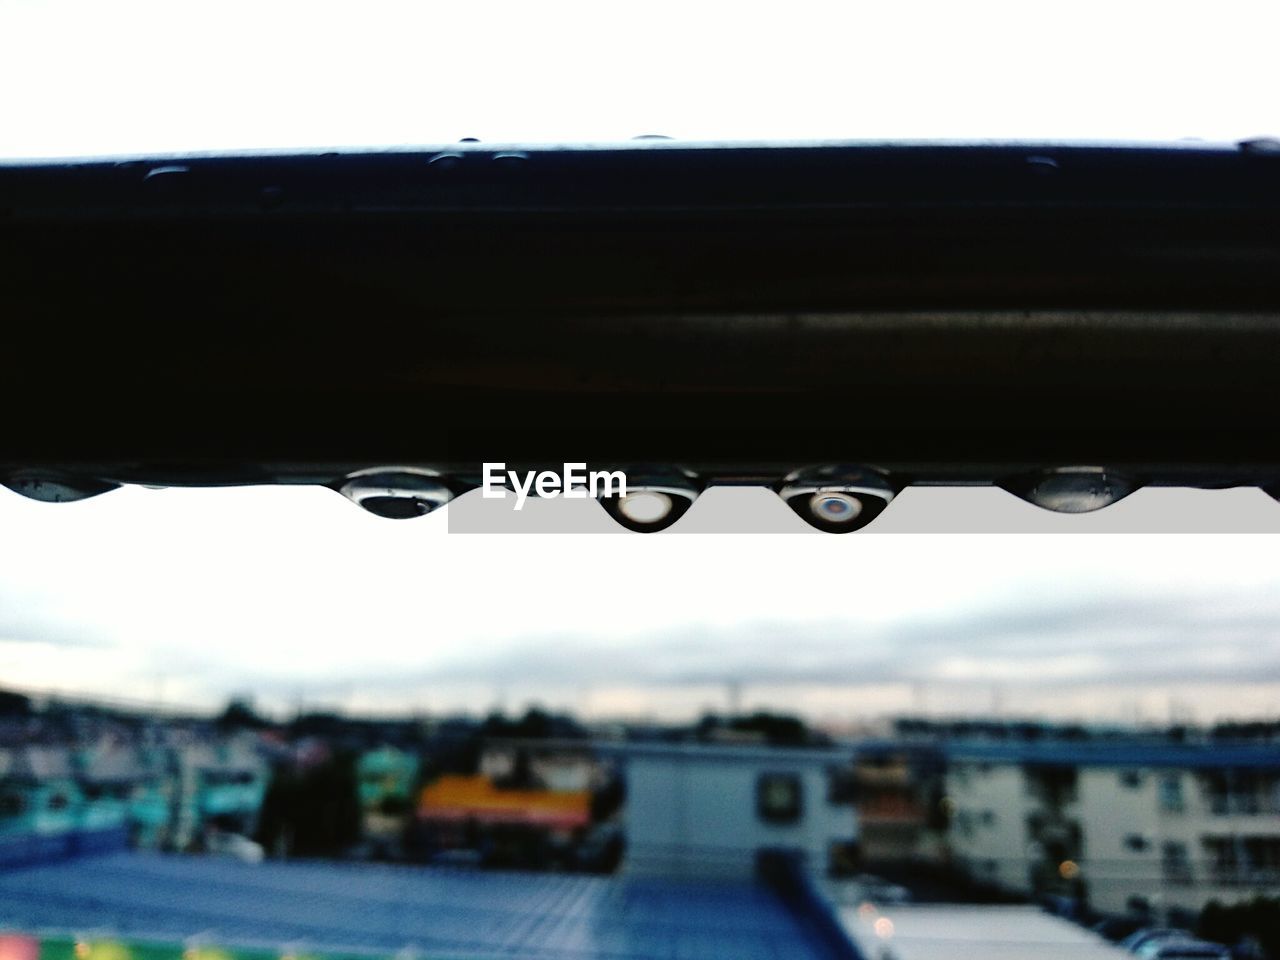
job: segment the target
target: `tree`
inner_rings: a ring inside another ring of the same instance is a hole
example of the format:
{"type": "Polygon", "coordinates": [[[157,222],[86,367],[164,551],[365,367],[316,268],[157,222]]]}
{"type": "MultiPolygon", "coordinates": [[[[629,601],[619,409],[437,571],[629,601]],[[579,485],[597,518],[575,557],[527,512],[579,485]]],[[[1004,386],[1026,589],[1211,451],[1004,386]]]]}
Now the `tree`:
{"type": "Polygon", "coordinates": [[[1229,945],[1233,945],[1247,938],[1254,938],[1266,956],[1280,956],[1280,898],[1258,896],[1252,902],[1225,905],[1218,901],[1211,901],[1204,909],[1200,917],[1197,932],[1203,937],[1229,945]]]}
{"type": "Polygon", "coordinates": [[[290,855],[330,857],[340,855],[360,840],[362,829],[362,819],[358,791],[355,756],[344,752],[302,770],[286,765],[277,768],[268,787],[262,806],[256,839],[269,851],[283,844],[290,855]]]}
{"type": "Polygon", "coordinates": [[[17,717],[29,717],[32,711],[30,700],[27,696],[11,691],[0,690],[0,716],[17,717]]]}
{"type": "Polygon", "coordinates": [[[261,730],[271,725],[268,721],[256,713],[249,698],[243,697],[237,697],[230,700],[224,710],[217,718],[216,723],[219,729],[226,731],[250,729],[251,730],[261,730]]]}

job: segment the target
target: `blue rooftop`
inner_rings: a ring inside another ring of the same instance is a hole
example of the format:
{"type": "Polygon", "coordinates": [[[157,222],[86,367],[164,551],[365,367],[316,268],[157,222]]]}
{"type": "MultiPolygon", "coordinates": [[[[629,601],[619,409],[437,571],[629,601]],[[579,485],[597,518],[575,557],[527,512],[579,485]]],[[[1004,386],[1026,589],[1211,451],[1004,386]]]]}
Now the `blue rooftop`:
{"type": "Polygon", "coordinates": [[[821,936],[766,889],[751,885],[466,871],[360,864],[304,863],[245,864],[229,860],[140,853],[117,854],[0,871],[0,925],[29,931],[96,932],[126,937],[181,941],[196,934],[222,945],[265,946],[299,945],[316,950],[367,950],[392,953],[408,947],[435,956],[545,960],[694,960],[732,957],[738,960],[823,960],[831,955],[821,936]]]}
{"type": "Polygon", "coordinates": [[[1164,742],[1131,741],[1114,742],[1034,741],[961,741],[943,742],[938,746],[949,760],[957,760],[1086,766],[1115,766],[1205,769],[1249,768],[1280,770],[1280,745],[1251,743],[1183,744],[1164,742]]]}

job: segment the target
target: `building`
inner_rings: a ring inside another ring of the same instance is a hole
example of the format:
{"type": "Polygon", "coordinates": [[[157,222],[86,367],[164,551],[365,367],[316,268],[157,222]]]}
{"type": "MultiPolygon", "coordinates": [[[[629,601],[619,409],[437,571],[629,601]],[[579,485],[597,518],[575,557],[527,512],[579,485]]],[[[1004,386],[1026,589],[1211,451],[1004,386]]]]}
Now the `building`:
{"type": "Polygon", "coordinates": [[[140,831],[139,816],[147,813],[146,806],[138,802],[151,784],[152,774],[143,764],[137,747],[104,737],[93,745],[72,751],[72,761],[83,800],[80,827],[86,837],[92,837],[105,849],[114,849],[128,845],[140,831]]]}
{"type": "Polygon", "coordinates": [[[58,747],[26,746],[0,750],[0,863],[23,863],[68,856],[75,852],[85,800],[80,788],[69,751],[58,747]]]}
{"type": "Polygon", "coordinates": [[[89,852],[117,850],[126,847],[186,849],[201,842],[206,828],[212,827],[233,833],[252,834],[265,788],[266,768],[248,742],[233,741],[145,747],[104,738],[79,747],[33,746],[0,749],[0,862],[36,862],[89,852]]]}
{"type": "Polygon", "coordinates": [[[248,836],[253,834],[264,797],[268,775],[267,765],[256,749],[251,736],[209,742],[199,741],[173,747],[172,764],[170,771],[173,812],[170,827],[170,844],[180,850],[200,843],[207,828],[248,836]]]}
{"type": "Polygon", "coordinates": [[[975,880],[1027,896],[1064,896],[1100,912],[1145,914],[1174,922],[1186,922],[1212,900],[1229,903],[1280,895],[1280,748],[1267,744],[1180,744],[1165,742],[1024,742],[945,743],[947,796],[952,815],[949,840],[953,854],[975,880]]]}
{"type": "Polygon", "coordinates": [[[415,754],[388,746],[384,746],[377,749],[366,751],[359,756],[356,766],[361,806],[367,811],[381,811],[390,807],[396,809],[407,808],[411,805],[420,767],[419,759],[415,754]]]}
{"type": "Polygon", "coordinates": [[[53,746],[29,746],[0,750],[0,863],[41,862],[97,851],[124,849],[135,834],[135,797],[147,776],[131,746],[105,744],[76,750],[53,746]]]}
{"type": "Polygon", "coordinates": [[[426,785],[420,793],[417,811],[419,845],[429,860],[448,851],[467,851],[487,865],[539,868],[555,865],[569,865],[578,844],[584,839],[591,822],[591,793],[585,790],[558,791],[537,787],[500,786],[485,774],[466,775],[446,774],[426,785]]]}
{"type": "Polygon", "coordinates": [[[478,760],[478,771],[497,783],[512,783],[559,792],[594,791],[605,787],[613,774],[610,765],[602,760],[591,742],[560,739],[543,741],[488,738],[478,760]]]}
{"type": "Polygon", "coordinates": [[[856,841],[858,831],[855,810],[835,786],[839,771],[848,765],[849,753],[821,748],[791,748],[674,743],[670,744],[623,744],[611,748],[622,759],[626,783],[625,825],[627,838],[625,868],[630,875],[747,879],[757,874],[762,855],[783,851],[797,855],[812,875],[825,875],[834,849],[856,841]]]}
{"type": "Polygon", "coordinates": [[[871,868],[883,865],[911,865],[939,862],[945,855],[944,764],[942,754],[934,747],[891,742],[864,742],[855,746],[855,759],[848,776],[849,793],[856,806],[859,828],[856,865],[871,868]]]}
{"type": "Polygon", "coordinates": [[[410,752],[386,745],[361,753],[356,762],[356,774],[361,812],[361,833],[370,856],[397,859],[403,856],[403,839],[413,811],[413,798],[421,767],[419,756],[410,752]]]}
{"type": "Polygon", "coordinates": [[[135,784],[130,799],[130,825],[132,846],[144,849],[161,849],[171,845],[172,824],[177,779],[174,773],[174,758],[170,750],[154,745],[148,745],[137,748],[137,762],[144,773],[140,781],[135,784]]]}

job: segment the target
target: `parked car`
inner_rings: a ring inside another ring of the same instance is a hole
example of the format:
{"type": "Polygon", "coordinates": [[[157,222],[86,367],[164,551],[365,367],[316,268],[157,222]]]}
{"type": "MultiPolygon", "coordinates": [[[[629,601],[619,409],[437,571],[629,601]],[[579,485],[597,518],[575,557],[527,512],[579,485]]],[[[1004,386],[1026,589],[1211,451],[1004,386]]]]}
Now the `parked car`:
{"type": "Polygon", "coordinates": [[[869,874],[859,874],[853,877],[841,880],[837,885],[838,897],[843,903],[859,903],[865,901],[882,905],[899,905],[911,902],[912,894],[907,888],[889,881],[881,877],[869,874]]]}
{"type": "Polygon", "coordinates": [[[1091,928],[1095,933],[1112,942],[1119,942],[1129,937],[1144,927],[1144,921],[1134,917],[1109,917],[1094,924],[1091,928]]]}
{"type": "Polygon", "coordinates": [[[261,863],[266,855],[261,845],[241,835],[217,830],[208,832],[205,843],[207,852],[211,855],[229,857],[247,863],[261,863]]]}
{"type": "Polygon", "coordinates": [[[1231,960],[1231,951],[1221,944],[1195,939],[1170,938],[1151,940],[1137,950],[1135,955],[1152,960],[1231,960]]]}
{"type": "Polygon", "coordinates": [[[1194,940],[1194,935],[1189,931],[1181,928],[1163,927],[1147,927],[1136,931],[1121,941],[1120,946],[1132,953],[1136,953],[1147,944],[1158,941],[1171,940],[1194,940]]]}

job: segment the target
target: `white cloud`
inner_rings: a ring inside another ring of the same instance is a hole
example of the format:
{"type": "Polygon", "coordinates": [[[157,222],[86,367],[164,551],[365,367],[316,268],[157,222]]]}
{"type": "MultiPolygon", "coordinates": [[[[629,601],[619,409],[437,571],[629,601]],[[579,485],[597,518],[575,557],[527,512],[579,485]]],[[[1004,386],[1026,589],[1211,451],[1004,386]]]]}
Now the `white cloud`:
{"type": "Polygon", "coordinates": [[[331,491],[307,487],[153,491],[129,489],[77,504],[47,505],[0,493],[0,669],[9,684],[150,698],[162,689],[166,698],[210,705],[233,691],[257,690],[279,705],[297,697],[365,707],[486,707],[502,695],[514,706],[530,698],[580,705],[694,710],[730,678],[777,691],[799,708],[833,702],[821,687],[864,688],[847,712],[887,697],[910,709],[910,683],[987,685],[998,680],[1031,698],[1056,663],[1054,677],[1089,688],[1098,709],[1114,707],[1121,683],[1165,692],[1203,683],[1280,683],[1280,583],[1271,536],[913,534],[892,536],[742,535],[450,535],[444,513],[409,522],[384,521],[363,513],[331,491]]]}

